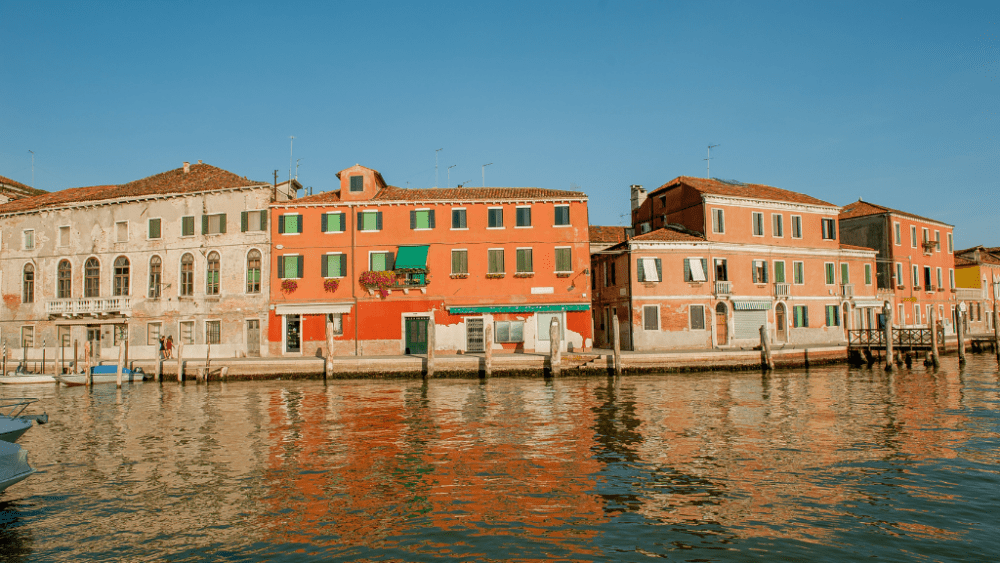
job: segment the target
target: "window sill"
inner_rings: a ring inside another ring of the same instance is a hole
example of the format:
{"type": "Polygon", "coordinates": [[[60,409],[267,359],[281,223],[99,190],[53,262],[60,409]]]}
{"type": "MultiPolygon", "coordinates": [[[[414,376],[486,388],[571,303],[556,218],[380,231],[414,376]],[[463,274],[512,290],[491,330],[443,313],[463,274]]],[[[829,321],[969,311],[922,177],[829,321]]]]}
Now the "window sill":
{"type": "Polygon", "coordinates": [[[459,228],[453,227],[449,230],[456,231],[466,231],[470,229],[467,227],[461,227],[459,228]]]}
{"type": "Polygon", "coordinates": [[[514,274],[515,279],[516,278],[529,278],[534,277],[535,274],[532,272],[518,272],[514,274]]]}
{"type": "Polygon", "coordinates": [[[529,229],[534,227],[531,225],[524,226],[520,225],[517,225],[513,228],[518,229],[529,229]]]}
{"type": "Polygon", "coordinates": [[[505,273],[490,273],[486,274],[486,279],[501,279],[505,277],[505,273]]]}
{"type": "Polygon", "coordinates": [[[555,272],[556,277],[561,278],[567,278],[571,276],[573,272],[555,272]]]}
{"type": "Polygon", "coordinates": [[[570,224],[556,224],[552,226],[555,228],[565,228],[572,227],[572,225],[570,224]]]}
{"type": "Polygon", "coordinates": [[[466,279],[470,276],[469,275],[468,273],[465,273],[461,274],[451,274],[450,277],[452,279],[466,279]]]}

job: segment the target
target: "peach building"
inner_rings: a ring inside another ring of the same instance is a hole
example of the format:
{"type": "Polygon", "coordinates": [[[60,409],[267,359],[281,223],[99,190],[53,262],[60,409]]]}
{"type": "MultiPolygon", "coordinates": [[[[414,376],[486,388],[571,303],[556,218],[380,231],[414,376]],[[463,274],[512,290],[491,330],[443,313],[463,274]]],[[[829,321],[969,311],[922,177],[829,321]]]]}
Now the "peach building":
{"type": "Polygon", "coordinates": [[[759,328],[765,325],[772,341],[781,344],[835,344],[845,342],[847,329],[876,327],[882,302],[876,297],[873,250],[842,244],[837,235],[838,206],[799,193],[768,186],[680,176],[647,194],[640,186],[632,186],[633,222],[637,235],[593,255],[595,345],[610,345],[610,318],[617,317],[622,324],[622,348],[636,350],[699,349],[743,347],[759,343],[759,328]]]}
{"type": "Polygon", "coordinates": [[[1000,247],[988,247],[978,246],[969,249],[956,251],[955,258],[956,282],[957,286],[956,297],[959,304],[965,303],[967,313],[966,324],[967,333],[975,334],[990,333],[994,330],[993,323],[993,313],[1000,298],[1000,247]]]}
{"type": "Polygon", "coordinates": [[[403,189],[388,185],[378,171],[358,165],[339,172],[340,189],[271,205],[272,278],[268,340],[273,354],[312,355],[326,351],[327,321],[331,322],[334,355],[426,353],[429,329],[435,330],[436,350],[448,352],[483,352],[485,326],[492,326],[496,351],[549,350],[549,324],[554,317],[560,321],[563,350],[578,351],[591,348],[587,196],[581,192],[528,188],[403,189]]]}

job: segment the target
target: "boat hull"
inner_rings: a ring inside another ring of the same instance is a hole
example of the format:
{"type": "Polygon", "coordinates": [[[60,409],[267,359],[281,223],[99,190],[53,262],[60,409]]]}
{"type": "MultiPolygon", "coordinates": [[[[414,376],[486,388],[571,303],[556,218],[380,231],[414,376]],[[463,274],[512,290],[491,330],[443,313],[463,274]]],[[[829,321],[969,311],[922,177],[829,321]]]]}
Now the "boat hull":
{"type": "Polygon", "coordinates": [[[51,384],[56,383],[55,377],[50,375],[10,375],[0,377],[0,384],[14,385],[27,384],[51,384]]]}
{"type": "MultiPolygon", "coordinates": [[[[69,386],[83,386],[87,384],[86,375],[82,374],[66,374],[55,376],[55,379],[64,385],[69,386]]],[[[117,383],[117,375],[99,374],[93,375],[93,384],[98,384],[117,383]]],[[[122,383],[141,383],[143,380],[143,376],[136,374],[122,374],[122,383]]]]}
{"type": "Polygon", "coordinates": [[[15,444],[3,442],[0,442],[0,492],[32,475],[36,470],[29,465],[27,461],[27,451],[15,444]]]}

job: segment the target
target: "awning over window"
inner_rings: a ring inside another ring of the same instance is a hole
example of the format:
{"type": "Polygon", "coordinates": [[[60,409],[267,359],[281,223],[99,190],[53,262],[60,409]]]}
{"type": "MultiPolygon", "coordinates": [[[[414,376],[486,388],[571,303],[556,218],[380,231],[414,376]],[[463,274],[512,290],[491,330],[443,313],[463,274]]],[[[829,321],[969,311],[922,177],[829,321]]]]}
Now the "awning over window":
{"type": "Polygon", "coordinates": [[[548,312],[571,311],[587,311],[591,307],[587,304],[545,304],[543,305],[496,305],[474,306],[451,306],[447,307],[450,314],[498,313],[527,313],[548,312]]]}
{"type": "Polygon", "coordinates": [[[771,301],[736,301],[732,304],[734,305],[734,310],[741,311],[764,310],[771,310],[771,301]]]}
{"type": "Polygon", "coordinates": [[[402,246],[398,248],[395,264],[395,269],[426,269],[427,257],[429,246],[402,246]]]}
{"type": "Polygon", "coordinates": [[[643,266],[645,279],[647,281],[656,282],[660,282],[656,268],[655,259],[651,258],[642,258],[641,261],[643,266]]]}

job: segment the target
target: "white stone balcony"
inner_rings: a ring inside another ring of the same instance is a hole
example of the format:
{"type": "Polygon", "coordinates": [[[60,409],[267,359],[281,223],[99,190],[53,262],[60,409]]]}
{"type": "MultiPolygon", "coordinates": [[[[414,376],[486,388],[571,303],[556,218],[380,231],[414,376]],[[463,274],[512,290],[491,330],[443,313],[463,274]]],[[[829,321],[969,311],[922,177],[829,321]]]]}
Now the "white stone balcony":
{"type": "Polygon", "coordinates": [[[785,298],[789,297],[790,293],[790,288],[791,284],[787,283],[780,283],[776,282],[774,285],[774,294],[775,298],[785,298]]]}
{"type": "Polygon", "coordinates": [[[131,310],[131,297],[125,296],[117,296],[115,297],[98,297],[90,298],[50,300],[46,302],[46,314],[56,316],[92,316],[96,317],[128,314],[131,310]]]}
{"type": "Polygon", "coordinates": [[[959,301],[980,301],[984,299],[984,292],[982,289],[972,288],[956,288],[956,299],[959,301]]]}
{"type": "Polygon", "coordinates": [[[732,287],[731,282],[727,281],[715,281],[715,293],[717,297],[722,296],[728,296],[732,294],[732,287]]]}
{"type": "Polygon", "coordinates": [[[854,294],[854,284],[841,284],[841,297],[848,298],[853,298],[854,294]]]}

